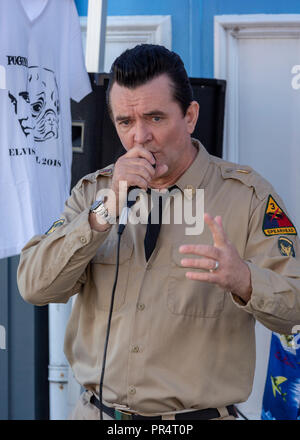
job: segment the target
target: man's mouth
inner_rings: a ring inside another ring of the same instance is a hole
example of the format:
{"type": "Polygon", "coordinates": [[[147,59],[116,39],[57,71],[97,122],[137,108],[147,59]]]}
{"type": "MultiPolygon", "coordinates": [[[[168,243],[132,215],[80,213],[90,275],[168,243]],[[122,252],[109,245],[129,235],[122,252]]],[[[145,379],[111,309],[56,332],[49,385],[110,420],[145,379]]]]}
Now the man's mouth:
{"type": "Polygon", "coordinates": [[[157,162],[158,158],[157,157],[157,152],[153,153],[155,152],[150,151],[152,154],[156,162],[157,162]]]}

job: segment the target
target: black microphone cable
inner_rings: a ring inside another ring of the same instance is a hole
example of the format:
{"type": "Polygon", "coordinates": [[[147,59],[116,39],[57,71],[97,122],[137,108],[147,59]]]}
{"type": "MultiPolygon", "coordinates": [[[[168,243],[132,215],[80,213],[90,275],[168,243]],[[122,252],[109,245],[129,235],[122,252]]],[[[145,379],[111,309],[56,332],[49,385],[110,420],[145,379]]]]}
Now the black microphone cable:
{"type": "Polygon", "coordinates": [[[120,248],[121,236],[125,226],[121,232],[119,231],[120,227],[119,226],[118,233],[117,255],[116,258],[116,268],[114,284],[113,286],[110,306],[108,320],[106,336],[105,341],[103,357],[102,368],[99,387],[100,414],[100,420],[103,420],[102,405],[102,393],[104,376],[106,361],[107,350],[110,330],[111,321],[114,302],[115,292],[118,278],[119,266],[119,258],[120,248]]]}
{"type": "MultiPolygon", "coordinates": [[[[107,328],[104,347],[102,366],[101,373],[99,388],[100,416],[100,420],[103,420],[102,404],[102,400],[103,383],[105,370],[107,351],[110,331],[113,308],[116,288],[117,284],[119,269],[119,260],[120,250],[121,236],[126,226],[129,212],[130,209],[137,200],[129,200],[127,195],[127,201],[126,205],[123,209],[120,217],[118,229],[117,233],[118,235],[117,251],[116,260],[116,267],[115,278],[112,291],[111,300],[108,318],[107,328]]],[[[131,190],[139,188],[137,187],[130,187],[128,191],[131,190]]]]}

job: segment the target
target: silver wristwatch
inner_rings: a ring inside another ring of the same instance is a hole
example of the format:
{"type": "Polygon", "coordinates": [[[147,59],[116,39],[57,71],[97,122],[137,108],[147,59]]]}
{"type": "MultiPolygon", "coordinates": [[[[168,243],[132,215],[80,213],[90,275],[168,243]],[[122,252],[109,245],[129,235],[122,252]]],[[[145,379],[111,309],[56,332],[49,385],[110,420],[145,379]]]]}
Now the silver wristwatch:
{"type": "Polygon", "coordinates": [[[114,224],[116,223],[116,218],[110,215],[107,209],[104,204],[104,199],[102,198],[100,198],[94,202],[90,209],[90,212],[100,215],[107,223],[114,224]]]}

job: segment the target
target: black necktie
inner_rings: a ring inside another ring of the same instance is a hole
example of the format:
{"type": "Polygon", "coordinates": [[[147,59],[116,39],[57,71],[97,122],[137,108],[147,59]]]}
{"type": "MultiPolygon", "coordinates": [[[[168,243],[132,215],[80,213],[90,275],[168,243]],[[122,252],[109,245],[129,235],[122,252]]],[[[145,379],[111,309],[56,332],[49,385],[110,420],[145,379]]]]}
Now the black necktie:
{"type": "MultiPolygon", "coordinates": [[[[163,199],[164,195],[148,189],[147,193],[152,195],[153,201],[153,207],[148,216],[147,230],[146,231],[144,242],[145,255],[146,261],[148,261],[156,245],[160,230],[162,221],[163,199]]],[[[175,188],[177,188],[176,184],[167,190],[170,192],[175,188]]]]}
{"type": "Polygon", "coordinates": [[[148,261],[156,245],[157,239],[160,231],[162,219],[162,197],[158,196],[158,200],[156,199],[153,207],[148,216],[147,228],[144,241],[145,255],[146,260],[148,261]],[[158,223],[154,223],[155,217],[157,217],[157,207],[158,209],[158,223]],[[157,204],[158,201],[158,205],[157,204]]]}

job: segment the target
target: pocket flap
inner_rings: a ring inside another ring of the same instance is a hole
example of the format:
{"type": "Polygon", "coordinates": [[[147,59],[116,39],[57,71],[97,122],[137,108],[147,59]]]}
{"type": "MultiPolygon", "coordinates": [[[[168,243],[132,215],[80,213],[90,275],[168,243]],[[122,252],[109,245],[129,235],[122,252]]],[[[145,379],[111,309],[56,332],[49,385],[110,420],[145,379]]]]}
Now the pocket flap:
{"type": "Polygon", "coordinates": [[[182,267],[181,263],[182,262],[180,261],[186,257],[185,254],[183,254],[179,252],[179,248],[181,244],[173,244],[172,249],[172,256],[171,254],[172,259],[172,263],[174,266],[174,264],[178,266],[182,267]]]}

